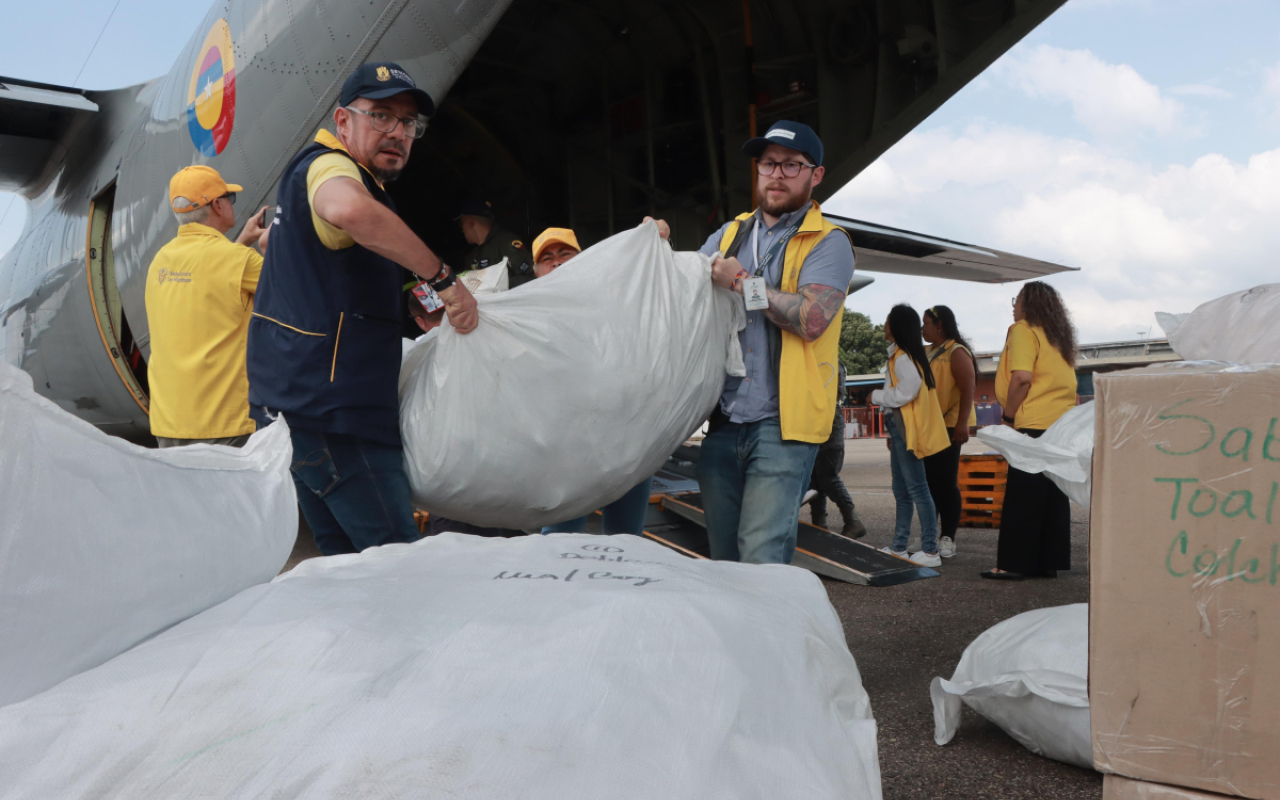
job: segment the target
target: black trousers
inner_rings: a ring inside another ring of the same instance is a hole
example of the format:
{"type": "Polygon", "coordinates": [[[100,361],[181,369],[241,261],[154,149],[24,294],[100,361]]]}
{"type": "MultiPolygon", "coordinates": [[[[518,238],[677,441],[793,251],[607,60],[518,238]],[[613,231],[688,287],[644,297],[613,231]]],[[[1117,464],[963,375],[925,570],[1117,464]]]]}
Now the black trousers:
{"type": "Polygon", "coordinates": [[[829,498],[839,509],[853,508],[854,504],[850,495],[840,476],[844,460],[843,442],[840,448],[821,447],[816,455],[811,477],[810,487],[819,493],[810,502],[811,519],[826,519],[826,503],[829,498]]]}
{"type": "MultiPolygon", "coordinates": [[[[1024,472],[1009,466],[998,544],[997,567],[1003,570],[1031,575],[1070,569],[1070,504],[1066,495],[1044,474],[1024,472]]],[[[1043,430],[1019,429],[1021,433],[1037,438],[1044,434],[1043,430]]]]}
{"type": "MultiPolygon", "coordinates": [[[[941,520],[939,536],[955,539],[962,508],[962,499],[958,483],[958,470],[962,444],[953,442],[951,446],[944,450],[923,459],[928,486],[941,520]]],[[[948,435],[955,429],[948,429],[948,435]]]]}

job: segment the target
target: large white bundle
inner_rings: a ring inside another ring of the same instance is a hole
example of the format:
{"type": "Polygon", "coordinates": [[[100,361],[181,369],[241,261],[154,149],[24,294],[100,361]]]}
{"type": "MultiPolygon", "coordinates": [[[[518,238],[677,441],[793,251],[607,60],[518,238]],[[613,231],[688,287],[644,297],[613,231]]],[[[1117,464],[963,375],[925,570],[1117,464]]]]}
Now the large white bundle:
{"type": "Polygon", "coordinates": [[[291,448],[288,430],[282,422],[254,435],[243,449],[203,445],[152,451],[109,436],[34,393],[29,375],[0,363],[0,705],[20,701],[107,660],[161,630],[221,602],[249,586],[271,580],[287,560],[297,533],[296,493],[289,473],[291,448]]]}
{"type": "Polygon", "coordinates": [[[1041,437],[1033,438],[1006,426],[987,426],[978,430],[977,437],[1006,458],[1011,466],[1028,473],[1044,473],[1073,501],[1087,508],[1090,502],[1091,464],[1094,441],[1095,419],[1093,403],[1086,403],[1070,410],[1049,427],[1041,437]]]}
{"type": "Polygon", "coordinates": [[[799,568],[687,560],[645,539],[564,534],[504,540],[448,534],[304,563],[273,583],[252,589],[33,699],[0,710],[0,797],[201,798],[435,798],[589,800],[600,798],[828,798],[876,800],[881,797],[875,721],[842,628],[818,578],[799,568]]]}
{"type": "Polygon", "coordinates": [[[981,634],[966,648],[950,681],[935,676],[930,688],[935,720],[935,741],[941,746],[951,741],[959,725],[962,701],[1031,751],[1055,760],[1093,768],[1087,685],[1088,655],[1088,605],[1081,603],[1026,612],[998,624],[981,634]]]}
{"type": "Polygon", "coordinates": [[[1223,361],[1241,364],[1280,363],[1280,284],[1266,284],[1217,298],[1201,305],[1188,315],[1157,313],[1157,319],[1168,335],[1171,347],[1182,359],[1223,361]]]}
{"type": "Polygon", "coordinates": [[[728,370],[743,375],[737,332],[746,321],[741,298],[710,283],[710,261],[697,253],[673,253],[651,222],[595,245],[549,275],[510,291],[478,297],[482,321],[474,332],[462,337],[447,324],[409,351],[401,378],[401,422],[406,465],[416,505],[435,514],[480,525],[527,529],[578,517],[618,498],[657,469],[714,408],[728,370]]]}

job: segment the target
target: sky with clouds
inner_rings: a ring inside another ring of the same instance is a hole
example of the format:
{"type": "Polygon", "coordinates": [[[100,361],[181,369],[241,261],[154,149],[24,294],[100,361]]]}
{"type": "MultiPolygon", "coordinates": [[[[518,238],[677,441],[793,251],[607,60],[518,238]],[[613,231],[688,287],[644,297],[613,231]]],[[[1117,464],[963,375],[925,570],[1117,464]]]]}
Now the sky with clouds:
{"type": "MultiPolygon", "coordinates": [[[[827,202],[826,208],[845,215],[1014,252],[1080,269],[1047,279],[1063,293],[1084,343],[1162,336],[1154,311],[1188,311],[1208,299],[1280,278],[1280,4],[1266,0],[1071,0],[1057,13],[827,202]]],[[[908,301],[920,309],[942,301],[955,309],[963,330],[979,349],[1000,348],[1017,284],[991,286],[877,274],[875,284],[851,297],[848,306],[882,320],[893,303],[908,301]]]]}
{"type": "MultiPolygon", "coordinates": [[[[826,208],[844,215],[1009,251],[1080,268],[1049,279],[1066,297],[1083,342],[1097,342],[1160,335],[1154,311],[1188,311],[1207,299],[1277,279],[1280,221],[1280,3],[1275,0],[1070,0],[1063,8],[827,202],[826,208]]],[[[0,36],[0,74],[97,90],[138,83],[167,71],[206,12],[206,4],[151,0],[104,0],[46,0],[9,9],[0,36]]],[[[944,301],[956,310],[962,329],[979,349],[1001,346],[1016,285],[992,286],[877,274],[876,283],[851,297],[847,306],[881,321],[894,302],[910,302],[920,309],[944,301]]],[[[8,250],[20,232],[25,215],[22,201],[0,192],[0,254],[8,250]]]]}

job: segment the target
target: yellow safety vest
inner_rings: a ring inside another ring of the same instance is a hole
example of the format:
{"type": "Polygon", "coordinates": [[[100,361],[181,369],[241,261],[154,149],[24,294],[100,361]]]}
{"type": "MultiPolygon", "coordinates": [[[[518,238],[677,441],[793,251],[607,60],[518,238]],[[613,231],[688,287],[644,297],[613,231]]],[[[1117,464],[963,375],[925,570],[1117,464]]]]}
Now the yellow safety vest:
{"type": "MultiPolygon", "coordinates": [[[[782,347],[778,377],[780,423],[782,439],[820,444],[829,438],[835,414],[838,377],[838,345],[843,313],[842,306],[823,334],[812,342],[806,342],[800,336],[781,330],[782,347]]],[[[815,245],[832,232],[844,230],[824,220],[817,202],[812,202],[812,207],[806,214],[799,229],[786,246],[780,291],[796,294],[802,264],[815,245]]],[[[722,253],[731,245],[743,220],[751,217],[752,213],[743,213],[726,227],[719,247],[722,253]]]]}
{"type": "MultiPolygon", "coordinates": [[[[921,459],[947,449],[951,444],[943,418],[936,391],[925,383],[922,372],[920,390],[915,399],[898,409],[900,413],[908,450],[921,459]]],[[[891,388],[897,386],[895,366],[898,352],[887,363],[887,374],[891,388]]],[[[912,362],[919,373],[921,368],[912,362]]]]}
{"type": "MultiPolygon", "coordinates": [[[[943,412],[945,425],[949,428],[958,426],[959,417],[960,389],[951,370],[951,356],[957,348],[972,356],[971,350],[953,340],[948,339],[930,354],[930,366],[935,379],[936,390],[943,412]]],[[[971,427],[975,424],[972,404],[969,418],[965,427],[971,427]]]]}

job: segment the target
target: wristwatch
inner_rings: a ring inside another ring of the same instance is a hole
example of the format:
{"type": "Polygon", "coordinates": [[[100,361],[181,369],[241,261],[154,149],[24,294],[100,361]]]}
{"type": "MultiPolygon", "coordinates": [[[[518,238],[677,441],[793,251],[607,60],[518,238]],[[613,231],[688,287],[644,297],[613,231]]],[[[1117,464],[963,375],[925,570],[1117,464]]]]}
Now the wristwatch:
{"type": "Polygon", "coordinates": [[[1002,413],[1002,421],[1012,426],[1015,424],[1015,419],[1008,416],[1002,413]]]}

